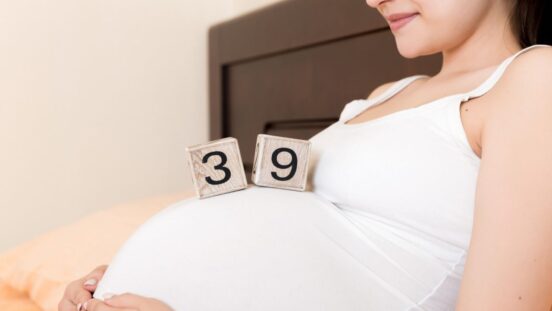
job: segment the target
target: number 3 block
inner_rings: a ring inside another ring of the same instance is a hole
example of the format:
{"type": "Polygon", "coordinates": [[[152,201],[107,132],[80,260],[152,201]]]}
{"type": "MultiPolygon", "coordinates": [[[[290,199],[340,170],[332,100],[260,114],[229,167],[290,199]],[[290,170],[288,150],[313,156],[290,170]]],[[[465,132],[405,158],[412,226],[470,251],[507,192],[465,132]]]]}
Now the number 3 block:
{"type": "Polygon", "coordinates": [[[258,134],[257,140],[251,181],[257,185],[301,191],[305,190],[308,171],[308,165],[311,141],[262,134],[258,134]]]}
{"type": "Polygon", "coordinates": [[[247,188],[247,183],[237,139],[230,137],[221,139],[202,144],[186,147],[188,162],[191,169],[193,181],[197,195],[200,199],[247,188]]]}

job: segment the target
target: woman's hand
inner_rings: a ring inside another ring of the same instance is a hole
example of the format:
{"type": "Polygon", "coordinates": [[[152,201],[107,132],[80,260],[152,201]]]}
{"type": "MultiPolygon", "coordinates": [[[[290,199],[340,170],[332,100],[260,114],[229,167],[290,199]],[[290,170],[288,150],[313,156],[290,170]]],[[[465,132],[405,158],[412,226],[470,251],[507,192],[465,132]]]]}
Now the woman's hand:
{"type": "Polygon", "coordinates": [[[170,307],[161,301],[156,299],[141,296],[128,293],[111,296],[105,298],[103,302],[100,300],[92,299],[85,303],[82,310],[93,311],[174,311],[170,307]]]}
{"type": "Polygon", "coordinates": [[[81,310],[81,307],[84,303],[92,298],[92,294],[96,289],[98,283],[103,276],[108,266],[106,265],[101,265],[96,268],[86,276],[72,282],[66,287],[64,295],[58,305],[58,311],[70,311],[81,310]]]}

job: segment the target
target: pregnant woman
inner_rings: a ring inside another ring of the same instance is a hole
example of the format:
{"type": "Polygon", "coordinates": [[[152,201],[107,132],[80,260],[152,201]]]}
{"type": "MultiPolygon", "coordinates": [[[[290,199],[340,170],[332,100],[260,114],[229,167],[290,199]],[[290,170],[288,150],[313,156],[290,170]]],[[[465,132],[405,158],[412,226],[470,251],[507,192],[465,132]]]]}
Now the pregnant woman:
{"type": "Polygon", "coordinates": [[[188,198],[161,211],[141,226],[120,249],[112,263],[69,285],[58,309],[63,310],[194,310],[262,310],[370,310],[374,311],[415,310],[515,310],[548,311],[552,304],[552,53],[544,23],[550,16],[546,0],[367,0],[368,5],[378,10],[389,23],[400,54],[408,58],[442,52],[442,69],[434,76],[417,75],[377,87],[367,99],[355,100],[345,105],[338,121],[313,137],[308,191],[300,192],[251,186],[246,189],[205,199],[188,198]],[[539,25],[540,15],[547,15],[539,25]]]}

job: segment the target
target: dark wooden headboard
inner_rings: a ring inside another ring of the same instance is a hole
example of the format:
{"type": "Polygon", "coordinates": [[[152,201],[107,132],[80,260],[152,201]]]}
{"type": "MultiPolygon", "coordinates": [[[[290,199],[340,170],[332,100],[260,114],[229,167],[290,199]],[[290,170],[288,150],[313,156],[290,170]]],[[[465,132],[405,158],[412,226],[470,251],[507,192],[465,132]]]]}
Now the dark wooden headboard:
{"type": "Polygon", "coordinates": [[[406,60],[397,51],[393,36],[384,20],[377,11],[367,6],[364,0],[286,0],[214,26],[209,29],[210,140],[226,137],[237,137],[249,182],[257,134],[261,133],[303,139],[307,139],[336,121],[345,104],[353,99],[366,98],[373,89],[381,84],[415,74],[435,74],[441,63],[440,55],[406,60]]]}

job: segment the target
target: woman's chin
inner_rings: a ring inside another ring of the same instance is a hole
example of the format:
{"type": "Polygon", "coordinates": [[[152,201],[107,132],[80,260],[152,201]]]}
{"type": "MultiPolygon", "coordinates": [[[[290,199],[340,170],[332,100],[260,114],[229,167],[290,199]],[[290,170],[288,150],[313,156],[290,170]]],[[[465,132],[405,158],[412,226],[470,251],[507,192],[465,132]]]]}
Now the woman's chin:
{"type": "Polygon", "coordinates": [[[429,50],[427,46],[420,44],[420,40],[406,40],[402,38],[395,38],[396,45],[398,50],[399,54],[405,58],[410,59],[426,55],[433,54],[429,50]]]}

